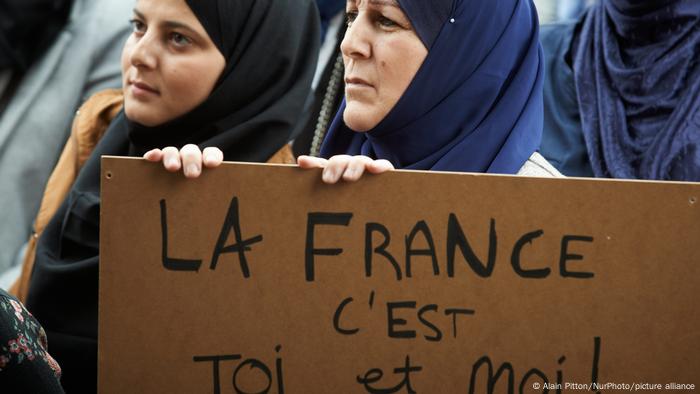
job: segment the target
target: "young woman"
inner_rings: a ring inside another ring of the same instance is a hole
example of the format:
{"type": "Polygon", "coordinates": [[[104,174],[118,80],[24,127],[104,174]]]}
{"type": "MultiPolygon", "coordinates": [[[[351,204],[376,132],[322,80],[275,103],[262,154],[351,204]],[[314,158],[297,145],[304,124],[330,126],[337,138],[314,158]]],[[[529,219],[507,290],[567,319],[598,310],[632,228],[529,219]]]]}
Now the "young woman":
{"type": "Polygon", "coordinates": [[[302,156],[298,161],[302,168],[322,167],[324,182],[355,181],[366,171],[377,173],[395,168],[425,170],[479,172],[544,176],[562,176],[536,152],[540,145],[543,117],[542,86],[544,65],[538,37],[538,18],[531,0],[432,0],[347,0],[348,28],[341,46],[345,68],[345,100],[330,129],[321,150],[321,158],[302,156]]]}
{"type": "MultiPolygon", "coordinates": [[[[100,156],[105,155],[139,156],[156,147],[193,145],[202,148],[217,146],[218,160],[267,161],[286,144],[309,91],[317,56],[318,30],[317,12],[311,0],[137,0],[133,15],[133,32],[124,47],[122,59],[123,91],[100,93],[86,103],[75,120],[72,137],[48,185],[37,227],[36,258],[30,249],[19,292],[27,292],[26,306],[45,327],[53,355],[63,368],[62,383],[68,393],[92,392],[96,391],[100,183],[100,156]]],[[[201,166],[185,166],[185,174],[197,175],[201,166]]]]}

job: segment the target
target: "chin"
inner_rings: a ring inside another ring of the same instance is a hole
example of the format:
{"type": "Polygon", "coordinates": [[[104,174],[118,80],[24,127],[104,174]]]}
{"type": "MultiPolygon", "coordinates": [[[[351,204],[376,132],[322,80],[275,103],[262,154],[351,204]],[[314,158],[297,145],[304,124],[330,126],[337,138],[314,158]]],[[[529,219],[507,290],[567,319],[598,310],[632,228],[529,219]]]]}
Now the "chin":
{"type": "Polygon", "coordinates": [[[373,117],[366,114],[371,111],[364,110],[364,111],[352,105],[348,105],[343,114],[343,120],[347,127],[356,132],[364,133],[369,131],[375,127],[379,123],[372,120],[373,117]]]}
{"type": "Polygon", "coordinates": [[[131,121],[147,127],[152,127],[157,126],[162,123],[153,117],[152,112],[145,108],[134,108],[125,103],[125,107],[124,112],[127,118],[131,121]]]}

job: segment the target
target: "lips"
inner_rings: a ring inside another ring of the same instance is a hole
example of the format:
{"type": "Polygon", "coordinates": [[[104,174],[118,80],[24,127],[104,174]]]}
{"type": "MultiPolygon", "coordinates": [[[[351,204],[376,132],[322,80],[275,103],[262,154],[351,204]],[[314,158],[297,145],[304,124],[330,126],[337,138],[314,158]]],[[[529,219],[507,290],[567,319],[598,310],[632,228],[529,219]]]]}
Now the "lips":
{"type": "Polygon", "coordinates": [[[365,80],[357,77],[347,77],[346,76],[345,81],[346,86],[365,87],[373,87],[373,85],[365,80]]]}
{"type": "Polygon", "coordinates": [[[151,94],[158,95],[161,93],[157,89],[145,82],[140,80],[129,80],[129,84],[132,86],[134,93],[139,94],[151,94]]]}

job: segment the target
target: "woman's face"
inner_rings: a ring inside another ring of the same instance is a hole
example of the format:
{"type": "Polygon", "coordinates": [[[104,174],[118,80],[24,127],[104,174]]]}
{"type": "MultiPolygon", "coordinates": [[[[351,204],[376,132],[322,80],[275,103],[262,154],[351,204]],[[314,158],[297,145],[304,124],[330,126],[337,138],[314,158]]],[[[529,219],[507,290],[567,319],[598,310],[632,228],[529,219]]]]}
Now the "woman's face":
{"type": "Polygon", "coordinates": [[[185,114],[201,104],[211,93],[225,66],[225,60],[198,20],[184,0],[138,0],[134,10],[133,23],[133,32],[125,44],[122,54],[122,71],[125,114],[131,120],[149,127],[160,125],[185,114]]]}
{"type": "Polygon", "coordinates": [[[375,127],[390,112],[405,91],[422,64],[428,51],[413,29],[409,20],[399,6],[396,0],[347,0],[348,28],[341,46],[345,67],[345,84],[346,108],[344,114],[345,124],[354,131],[365,132],[375,127]]]}

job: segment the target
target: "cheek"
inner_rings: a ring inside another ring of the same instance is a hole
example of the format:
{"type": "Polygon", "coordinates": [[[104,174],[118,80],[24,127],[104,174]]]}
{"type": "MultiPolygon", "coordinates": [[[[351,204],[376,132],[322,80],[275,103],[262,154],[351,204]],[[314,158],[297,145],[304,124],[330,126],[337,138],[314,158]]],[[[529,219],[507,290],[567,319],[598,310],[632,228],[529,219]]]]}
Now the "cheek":
{"type": "Polygon", "coordinates": [[[381,81],[384,92],[383,99],[385,105],[389,105],[391,109],[405,92],[420,68],[427,55],[427,51],[418,39],[397,39],[386,43],[382,48],[382,53],[377,55],[380,57],[379,64],[382,76],[381,81]]]}
{"type": "Polygon", "coordinates": [[[192,109],[204,100],[208,94],[205,90],[206,88],[202,82],[200,75],[197,74],[197,69],[196,65],[184,64],[175,64],[163,67],[163,84],[166,88],[162,90],[162,96],[167,106],[175,111],[174,115],[179,115],[192,109]]]}
{"type": "Polygon", "coordinates": [[[174,109],[177,115],[181,115],[193,109],[203,102],[211,93],[225,65],[222,57],[219,62],[205,57],[178,61],[173,61],[168,64],[163,64],[164,84],[167,88],[165,94],[170,107],[174,109]]]}

